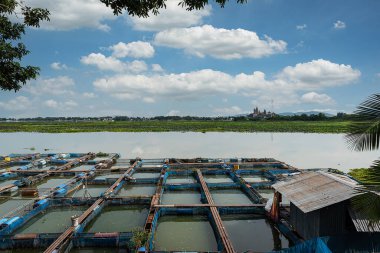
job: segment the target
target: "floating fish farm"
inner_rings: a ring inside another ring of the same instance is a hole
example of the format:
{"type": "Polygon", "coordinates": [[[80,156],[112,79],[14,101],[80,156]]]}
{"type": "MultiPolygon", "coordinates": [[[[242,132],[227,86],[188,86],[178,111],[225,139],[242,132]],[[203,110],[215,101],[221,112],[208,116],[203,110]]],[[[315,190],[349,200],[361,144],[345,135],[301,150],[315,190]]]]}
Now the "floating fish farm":
{"type": "MultiPolygon", "coordinates": [[[[8,156],[0,157],[0,252],[43,252],[47,253],[66,252],[211,252],[285,252],[290,247],[303,244],[303,240],[292,228],[285,219],[273,217],[273,206],[267,205],[275,194],[272,185],[280,179],[299,174],[299,170],[282,162],[270,158],[212,159],[199,158],[193,159],[143,159],[139,158],[129,159],[120,158],[118,154],[98,153],[54,153],[50,154],[12,154],[8,156]]],[[[281,217],[285,216],[289,205],[284,198],[278,209],[281,217]]],[[[319,247],[319,241],[313,242],[306,247],[313,248],[319,247]]]]}

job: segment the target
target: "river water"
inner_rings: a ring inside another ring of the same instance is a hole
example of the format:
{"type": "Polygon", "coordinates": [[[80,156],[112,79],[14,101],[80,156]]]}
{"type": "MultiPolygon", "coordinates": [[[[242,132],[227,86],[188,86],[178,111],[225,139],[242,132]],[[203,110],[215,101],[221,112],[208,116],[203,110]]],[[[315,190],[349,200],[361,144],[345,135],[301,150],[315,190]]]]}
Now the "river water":
{"type": "Polygon", "coordinates": [[[157,133],[126,133],[101,132],[97,133],[68,133],[58,134],[36,133],[0,133],[0,155],[5,155],[11,153],[50,152],[96,152],[100,151],[120,153],[122,157],[131,158],[138,156],[145,158],[184,157],[182,158],[205,157],[271,157],[282,161],[299,168],[334,168],[347,171],[351,168],[365,167],[370,165],[378,156],[379,152],[357,152],[349,150],[342,134],[315,134],[293,133],[236,133],[232,132],[216,133],[171,132],[157,133]]]}

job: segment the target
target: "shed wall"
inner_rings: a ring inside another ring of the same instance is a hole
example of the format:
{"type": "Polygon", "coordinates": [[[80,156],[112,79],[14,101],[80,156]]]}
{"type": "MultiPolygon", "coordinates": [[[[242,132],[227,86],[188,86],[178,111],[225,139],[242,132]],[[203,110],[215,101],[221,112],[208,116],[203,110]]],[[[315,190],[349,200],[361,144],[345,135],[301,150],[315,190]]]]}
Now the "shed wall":
{"type": "Polygon", "coordinates": [[[290,221],[293,226],[299,235],[300,235],[305,239],[309,239],[315,237],[319,235],[319,210],[313,211],[308,213],[304,213],[296,206],[292,203],[291,202],[290,209],[290,221]]]}
{"type": "Polygon", "coordinates": [[[290,222],[294,227],[299,235],[300,235],[306,240],[310,239],[314,237],[323,236],[329,236],[340,235],[348,232],[347,225],[347,219],[350,217],[347,217],[347,200],[339,203],[321,209],[306,213],[302,212],[298,207],[291,203],[290,208],[290,222]]]}
{"type": "Polygon", "coordinates": [[[338,203],[324,208],[319,210],[320,214],[320,224],[319,235],[322,236],[331,236],[343,234],[347,232],[346,228],[347,210],[347,204],[346,206],[347,201],[343,201],[343,202],[338,203]]]}

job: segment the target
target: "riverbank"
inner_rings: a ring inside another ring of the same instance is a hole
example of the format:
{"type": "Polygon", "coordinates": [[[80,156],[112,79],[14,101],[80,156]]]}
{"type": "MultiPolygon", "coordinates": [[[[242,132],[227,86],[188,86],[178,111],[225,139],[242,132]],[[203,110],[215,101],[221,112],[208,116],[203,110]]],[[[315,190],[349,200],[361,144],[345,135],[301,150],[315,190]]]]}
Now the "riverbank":
{"type": "Polygon", "coordinates": [[[10,122],[0,122],[0,132],[29,132],[52,133],[68,133],[91,132],[291,132],[314,133],[346,133],[351,122],[349,121],[180,121],[118,121],[114,122],[106,121],[76,122],[10,122]]]}

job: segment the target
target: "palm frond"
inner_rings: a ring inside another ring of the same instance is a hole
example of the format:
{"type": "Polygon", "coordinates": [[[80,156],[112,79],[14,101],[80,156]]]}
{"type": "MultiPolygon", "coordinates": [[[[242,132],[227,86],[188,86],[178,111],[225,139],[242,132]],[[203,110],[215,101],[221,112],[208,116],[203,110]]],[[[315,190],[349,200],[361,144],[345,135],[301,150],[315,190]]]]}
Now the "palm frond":
{"type": "Polygon", "coordinates": [[[380,142],[380,94],[372,94],[367,100],[360,104],[354,114],[355,121],[349,126],[348,133],[345,137],[350,147],[355,150],[359,151],[370,150],[374,150],[379,148],[380,142]]]}
{"type": "Polygon", "coordinates": [[[379,222],[380,220],[380,195],[374,192],[369,191],[367,193],[353,197],[351,200],[352,207],[355,211],[359,213],[364,217],[369,220],[370,224],[372,224],[375,222],[379,222]]]}
{"type": "Polygon", "coordinates": [[[353,177],[357,180],[363,185],[370,187],[380,188],[380,160],[375,160],[372,166],[369,168],[352,169],[348,174],[353,177]]]}

